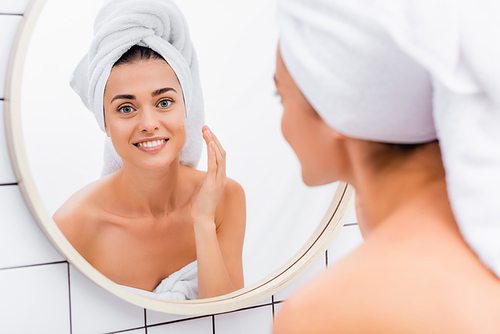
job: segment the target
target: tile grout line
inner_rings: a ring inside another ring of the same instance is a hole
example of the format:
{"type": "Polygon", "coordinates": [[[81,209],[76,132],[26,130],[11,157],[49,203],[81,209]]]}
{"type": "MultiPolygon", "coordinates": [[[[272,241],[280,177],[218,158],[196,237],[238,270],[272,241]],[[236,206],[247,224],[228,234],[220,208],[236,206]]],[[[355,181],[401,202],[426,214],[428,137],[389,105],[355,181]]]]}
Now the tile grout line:
{"type": "Polygon", "coordinates": [[[105,334],[113,334],[124,333],[137,330],[142,329],[144,328],[142,327],[135,327],[137,328],[132,328],[116,331],[104,333],[105,334]]]}
{"type": "Polygon", "coordinates": [[[273,324],[275,320],[275,306],[274,295],[271,296],[272,308],[272,314],[273,324]]]}
{"type": "Polygon", "coordinates": [[[70,334],[72,334],[72,318],[71,293],[71,289],[70,270],[70,265],[68,262],[67,266],[68,270],[68,287],[69,305],[69,312],[70,330],[70,334]]]}
{"type": "Polygon", "coordinates": [[[0,186],[16,186],[19,184],[17,183],[4,183],[0,184],[0,186]]]}
{"type": "Polygon", "coordinates": [[[4,268],[0,268],[0,271],[5,270],[17,269],[33,267],[42,266],[59,264],[68,263],[67,261],[60,261],[56,262],[44,263],[28,265],[20,266],[8,267],[4,268]]]}
{"type": "Polygon", "coordinates": [[[212,315],[212,330],[213,334],[216,334],[215,319],[215,315],[212,315]]]}
{"type": "Polygon", "coordinates": [[[145,307],[144,309],[144,322],[145,334],[149,333],[148,332],[147,321],[147,312],[145,307]]]}
{"type": "Polygon", "coordinates": [[[263,304],[255,305],[248,307],[243,308],[236,310],[220,313],[216,314],[218,315],[229,314],[238,312],[243,311],[259,308],[265,307],[268,306],[272,306],[272,301],[271,303],[267,303],[263,304]]]}
{"type": "Polygon", "coordinates": [[[0,16],[24,16],[24,14],[14,13],[0,13],[0,16]]]}
{"type": "Polygon", "coordinates": [[[164,322],[152,324],[147,326],[148,328],[160,326],[171,324],[188,321],[193,320],[195,320],[209,317],[206,315],[203,315],[194,317],[191,318],[179,319],[171,321],[164,322]]]}
{"type": "MultiPolygon", "coordinates": [[[[195,320],[208,317],[206,316],[208,315],[200,315],[202,316],[198,316],[190,318],[181,319],[170,321],[152,324],[151,325],[147,325],[147,327],[155,327],[170,324],[188,321],[193,320],[195,320]]],[[[249,306],[251,307],[242,308],[237,310],[220,313],[215,314],[209,316],[213,316],[214,318],[215,319],[215,315],[221,315],[234,313],[238,312],[243,311],[269,306],[273,306],[273,305],[272,301],[271,303],[267,303],[259,305],[249,306]]],[[[277,304],[281,303],[282,302],[277,301],[279,302],[273,302],[277,304]]],[[[214,321],[215,324],[215,320],[214,321]]]]}

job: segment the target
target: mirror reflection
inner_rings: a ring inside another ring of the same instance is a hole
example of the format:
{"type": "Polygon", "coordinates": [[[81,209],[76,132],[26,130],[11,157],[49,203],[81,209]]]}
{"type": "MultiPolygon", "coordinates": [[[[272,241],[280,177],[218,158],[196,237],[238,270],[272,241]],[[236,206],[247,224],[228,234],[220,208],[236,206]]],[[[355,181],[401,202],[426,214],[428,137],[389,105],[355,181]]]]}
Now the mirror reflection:
{"type": "Polygon", "coordinates": [[[207,127],[199,127],[196,134],[204,149],[199,163],[182,163],[182,150],[191,133],[185,129],[190,116],[188,88],[171,60],[167,63],[162,55],[135,47],[129,54],[131,61],[124,61],[112,67],[102,95],[103,117],[102,128],[69,85],[70,78],[92,41],[92,25],[103,0],[87,1],[71,5],[62,0],[48,0],[34,33],[27,56],[22,93],[22,114],[26,151],[35,183],[47,209],[68,239],[84,258],[103,274],[117,283],[145,295],[156,289],[168,292],[158,298],[184,300],[220,295],[258,282],[282,265],[298,250],[321,220],[337,185],[308,189],[300,182],[300,165],[280,135],[281,108],[273,87],[274,61],[277,39],[274,25],[273,4],[262,0],[247,5],[230,1],[184,1],[178,5],[186,18],[198,56],[207,127]],[[103,159],[110,146],[115,149],[123,166],[111,170],[109,160],[103,159]],[[161,283],[171,284],[168,278],[184,282],[179,291],[161,290],[161,283]],[[257,29],[254,23],[257,18],[261,24],[257,29]]]}

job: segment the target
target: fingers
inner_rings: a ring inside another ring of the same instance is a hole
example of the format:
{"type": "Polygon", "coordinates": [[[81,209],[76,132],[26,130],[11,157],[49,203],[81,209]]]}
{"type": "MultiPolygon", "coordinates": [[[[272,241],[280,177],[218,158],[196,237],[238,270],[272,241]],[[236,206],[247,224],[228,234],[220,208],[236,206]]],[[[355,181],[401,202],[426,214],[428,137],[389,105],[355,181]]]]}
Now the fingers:
{"type": "Polygon", "coordinates": [[[226,173],[226,153],[219,141],[217,137],[212,133],[211,133],[215,146],[215,150],[218,169],[217,170],[217,177],[222,180],[225,181],[226,173]]]}
{"type": "Polygon", "coordinates": [[[216,178],[225,183],[226,173],[226,153],[217,137],[212,133],[208,126],[204,125],[202,129],[203,133],[203,137],[207,143],[208,163],[208,171],[211,173],[215,173],[216,178]]]}
{"type": "Polygon", "coordinates": [[[217,163],[217,159],[215,150],[215,146],[213,142],[209,142],[207,145],[208,167],[207,171],[209,176],[213,178],[215,178],[217,174],[217,170],[218,168],[217,163]]]}

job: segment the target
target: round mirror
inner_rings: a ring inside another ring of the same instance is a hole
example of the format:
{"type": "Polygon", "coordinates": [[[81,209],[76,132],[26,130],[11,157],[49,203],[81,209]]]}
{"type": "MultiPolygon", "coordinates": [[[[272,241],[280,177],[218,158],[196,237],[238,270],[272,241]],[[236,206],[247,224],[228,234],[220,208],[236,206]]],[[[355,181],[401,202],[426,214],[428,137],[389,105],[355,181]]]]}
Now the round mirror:
{"type": "MultiPolygon", "coordinates": [[[[67,1],[63,0],[34,0],[23,24],[12,58],[9,89],[6,102],[6,122],[10,151],[19,185],[33,214],[46,234],[71,264],[96,283],[127,301],[157,311],[185,314],[208,314],[232,310],[257,302],[281,289],[307,269],[325,250],[339,231],[352,207],[353,188],[341,183],[310,189],[302,184],[300,166],[293,152],[283,138],[280,131],[281,107],[273,81],[277,35],[274,17],[274,3],[267,0],[258,0],[250,2],[189,0],[179,1],[178,5],[187,19],[200,66],[200,73],[205,103],[206,122],[218,137],[227,153],[227,175],[242,185],[246,195],[247,217],[243,254],[244,288],[230,294],[208,299],[180,302],[166,301],[140,295],[121,288],[96,270],[82,258],[64,237],[51,217],[58,208],[74,193],[89,183],[100,178],[105,134],[99,128],[94,118],[69,86],[70,75],[87,50],[91,40],[93,20],[104,0],[67,1]]],[[[205,152],[197,169],[206,170],[207,161],[205,152]]]]}

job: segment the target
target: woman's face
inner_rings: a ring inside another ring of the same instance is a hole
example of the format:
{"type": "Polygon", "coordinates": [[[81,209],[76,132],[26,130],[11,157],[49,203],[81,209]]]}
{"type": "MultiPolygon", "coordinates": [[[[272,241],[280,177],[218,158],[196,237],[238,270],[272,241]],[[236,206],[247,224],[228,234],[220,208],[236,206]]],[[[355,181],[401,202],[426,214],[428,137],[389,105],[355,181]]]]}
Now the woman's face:
{"type": "Polygon", "coordinates": [[[284,137],[293,149],[301,164],[303,182],[309,186],[314,186],[326,184],[339,180],[340,176],[337,172],[342,165],[344,160],[341,154],[342,150],[341,141],[342,136],[329,127],[317,113],[303,95],[290,75],[283,62],[279,48],[278,47],[275,81],[278,92],[282,99],[282,103],[284,110],[282,118],[282,132],[284,137]]]}
{"type": "Polygon", "coordinates": [[[164,168],[177,159],[186,139],[185,122],[186,111],[180,84],[172,68],[163,60],[153,59],[145,61],[139,61],[114,67],[111,72],[105,89],[104,100],[106,132],[110,137],[117,152],[125,163],[129,163],[141,168],[149,170],[156,170],[164,168]]]}

